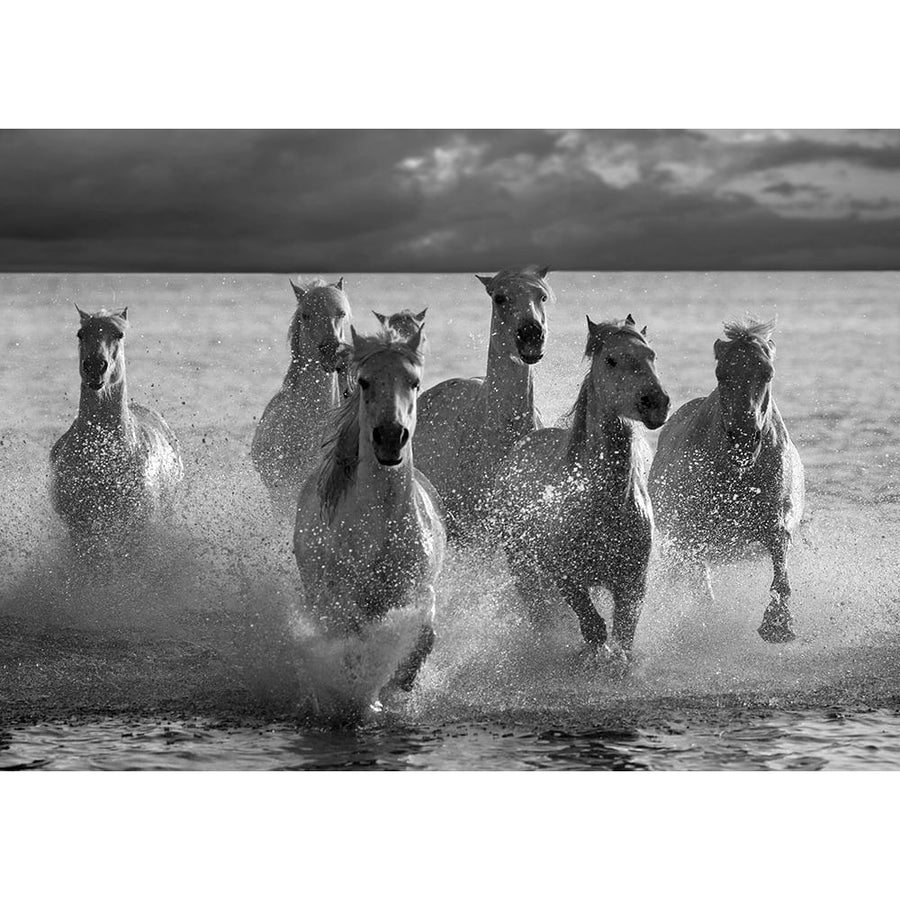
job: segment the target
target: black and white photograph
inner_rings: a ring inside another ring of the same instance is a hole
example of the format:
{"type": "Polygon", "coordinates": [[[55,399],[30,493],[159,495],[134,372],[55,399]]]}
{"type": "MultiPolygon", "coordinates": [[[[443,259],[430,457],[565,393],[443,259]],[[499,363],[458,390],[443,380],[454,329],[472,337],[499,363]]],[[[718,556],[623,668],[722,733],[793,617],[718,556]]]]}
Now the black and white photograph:
{"type": "MultiPolygon", "coordinates": [[[[794,804],[775,784],[828,792],[818,772],[900,771],[900,123],[884,117],[822,112],[837,74],[824,74],[823,102],[810,116],[799,101],[799,81],[771,79],[794,93],[771,117],[710,71],[715,101],[699,109],[642,112],[627,90],[660,95],[669,70],[646,61],[645,81],[616,87],[600,76],[567,110],[561,22],[522,43],[523,24],[491,34],[473,26],[457,72],[430,82],[418,68],[428,49],[390,30],[372,36],[281,32],[259,9],[246,37],[263,61],[277,42],[294,81],[265,103],[265,83],[236,89],[251,62],[220,46],[221,101],[186,82],[188,38],[172,27],[168,90],[185,95],[145,113],[154,73],[136,74],[113,108],[96,99],[92,115],[71,106],[75,88],[33,88],[50,104],[0,109],[0,771],[248,772],[276,769],[289,797],[302,799],[307,785],[335,792],[322,808],[354,817],[353,790],[335,772],[579,772],[573,792],[612,821],[630,803],[630,773],[781,773],[754,777],[775,819],[794,804]],[[380,39],[393,83],[419,90],[416,104],[365,82],[380,39]],[[459,111],[478,86],[512,99],[512,119],[459,111]]],[[[441,805],[425,803],[430,777],[408,785],[403,827],[371,845],[372,865],[384,866],[406,830],[426,829],[441,805]]],[[[112,87],[125,53],[121,40],[106,65],[86,51],[81,84],[112,87]]],[[[592,64],[587,39],[573,34],[572,63],[583,74],[592,64]]],[[[717,64],[729,57],[724,37],[714,44],[717,64]]],[[[652,819],[645,779],[638,805],[652,819]]]]}
{"type": "Polygon", "coordinates": [[[4,358],[2,627],[6,766],[210,768],[893,768],[900,762],[894,710],[880,708],[898,689],[898,492],[894,462],[900,397],[873,388],[896,361],[900,202],[900,131],[443,130],[20,131],[2,133],[4,358]]]}

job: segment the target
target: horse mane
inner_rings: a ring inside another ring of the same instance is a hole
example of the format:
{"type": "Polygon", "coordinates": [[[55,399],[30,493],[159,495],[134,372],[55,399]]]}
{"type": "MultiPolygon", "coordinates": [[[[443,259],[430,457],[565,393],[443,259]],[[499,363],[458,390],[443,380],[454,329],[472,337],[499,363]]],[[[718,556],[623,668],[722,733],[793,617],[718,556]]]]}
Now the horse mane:
{"type": "Polygon", "coordinates": [[[533,264],[520,269],[501,269],[489,281],[491,291],[495,291],[503,281],[515,281],[537,287],[545,291],[550,302],[556,302],[556,296],[549,282],[538,274],[541,268],[540,266],[533,264]]]}
{"type": "Polygon", "coordinates": [[[391,328],[385,327],[376,335],[356,335],[350,363],[352,390],[333,414],[330,432],[323,442],[323,456],[317,476],[317,487],[321,512],[326,521],[330,522],[341,498],[354,481],[359,462],[359,441],[360,437],[359,416],[361,392],[358,383],[358,370],[377,354],[386,352],[399,354],[418,368],[424,364],[424,334],[420,341],[418,351],[414,349],[391,328]]]}
{"type": "Polygon", "coordinates": [[[759,320],[753,317],[749,317],[744,321],[735,320],[723,323],[725,337],[729,343],[740,342],[748,342],[756,344],[770,356],[771,350],[769,342],[775,329],[776,321],[773,319],[766,321],[759,320]]]}
{"type": "Polygon", "coordinates": [[[591,380],[589,370],[582,381],[576,400],[569,412],[560,419],[560,426],[569,430],[569,436],[564,449],[564,455],[567,463],[572,464],[577,462],[587,437],[587,410],[589,399],[591,380]]]}
{"type": "Polygon", "coordinates": [[[113,312],[101,307],[99,311],[84,314],[93,319],[103,319],[113,323],[117,327],[124,333],[130,328],[130,324],[127,318],[122,315],[122,311],[113,312]]]}

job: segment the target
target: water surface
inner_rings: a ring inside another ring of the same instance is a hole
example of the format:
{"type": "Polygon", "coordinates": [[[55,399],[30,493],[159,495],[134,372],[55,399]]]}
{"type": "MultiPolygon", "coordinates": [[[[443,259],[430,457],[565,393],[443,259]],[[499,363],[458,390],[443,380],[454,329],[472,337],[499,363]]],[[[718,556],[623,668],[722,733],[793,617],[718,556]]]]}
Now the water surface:
{"type": "MultiPolygon", "coordinates": [[[[548,353],[536,370],[536,400],[551,423],[569,408],[583,373],[584,318],[634,317],[648,326],[674,406],[713,388],[712,344],[724,320],[749,312],[778,318],[775,395],[808,470],[809,514],[790,557],[798,641],[769,647],[756,636],[772,573],[764,560],[742,562],[715,572],[716,608],[706,613],[671,585],[654,562],[632,675],[620,682],[581,661],[575,620],[564,608],[542,635],[529,627],[500,557],[451,553],[438,587],[438,644],[412,696],[391,699],[382,714],[359,728],[335,732],[310,719],[308,679],[323,675],[297,663],[310,639],[298,624],[298,587],[288,532],[275,526],[247,454],[255,421],[278,386],[287,362],[285,335],[294,300],[284,276],[0,275],[4,328],[0,341],[0,482],[6,512],[0,527],[0,767],[77,768],[892,768],[900,764],[900,624],[898,610],[900,512],[896,460],[900,402],[896,389],[900,318],[895,311],[900,275],[894,273],[554,274],[548,353]],[[76,413],[78,386],[73,301],[84,308],[129,305],[128,378],[132,398],[160,409],[181,438],[187,477],[174,528],[157,536],[144,553],[95,578],[73,573],[46,495],[46,454],[76,413]]],[[[473,276],[344,275],[359,329],[375,328],[370,312],[429,306],[426,386],[449,376],[483,372],[490,301],[473,276]]]]}

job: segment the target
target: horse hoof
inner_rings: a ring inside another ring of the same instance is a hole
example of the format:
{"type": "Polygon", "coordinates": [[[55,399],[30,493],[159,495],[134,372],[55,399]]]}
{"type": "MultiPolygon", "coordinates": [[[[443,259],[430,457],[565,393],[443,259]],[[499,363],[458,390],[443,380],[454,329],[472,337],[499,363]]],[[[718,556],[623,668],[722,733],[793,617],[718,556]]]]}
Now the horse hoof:
{"type": "Polygon", "coordinates": [[[783,604],[772,604],[766,609],[762,623],[758,630],[760,637],[768,643],[787,643],[795,640],[796,636],[792,629],[793,621],[789,610],[783,604]]]}

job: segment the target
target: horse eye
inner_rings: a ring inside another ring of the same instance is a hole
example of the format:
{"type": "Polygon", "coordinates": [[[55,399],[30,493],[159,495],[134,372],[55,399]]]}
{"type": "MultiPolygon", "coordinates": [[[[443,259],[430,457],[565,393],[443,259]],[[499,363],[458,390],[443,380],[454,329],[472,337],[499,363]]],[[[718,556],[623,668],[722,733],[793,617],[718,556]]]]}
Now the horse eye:
{"type": "Polygon", "coordinates": [[[358,378],[358,384],[362,390],[368,390],[370,383],[367,379],[362,378],[358,378]]]}
{"type": "Polygon", "coordinates": [[[124,338],[124,334],[118,331],[113,334],[113,338],[118,341],[122,340],[124,338]]]}
{"type": "Polygon", "coordinates": [[[420,387],[420,381],[417,380],[411,383],[412,390],[413,389],[418,391],[420,387]]]}
{"type": "Polygon", "coordinates": [[[617,365],[617,361],[614,358],[610,357],[606,357],[606,362],[609,367],[614,367],[617,365]]]}
{"type": "Polygon", "coordinates": [[[498,304],[502,304],[506,301],[507,297],[504,293],[500,293],[494,296],[494,301],[498,304]]]}

